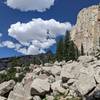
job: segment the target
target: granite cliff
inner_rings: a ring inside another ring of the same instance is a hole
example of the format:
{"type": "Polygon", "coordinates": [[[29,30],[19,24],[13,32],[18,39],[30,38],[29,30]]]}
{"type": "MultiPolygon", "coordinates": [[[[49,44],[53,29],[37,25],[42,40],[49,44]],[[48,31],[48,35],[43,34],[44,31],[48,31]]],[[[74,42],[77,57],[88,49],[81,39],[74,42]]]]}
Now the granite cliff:
{"type": "Polygon", "coordinates": [[[92,54],[96,53],[96,50],[99,49],[100,45],[100,5],[96,5],[86,8],[82,9],[79,13],[77,17],[77,21],[76,24],[73,28],[71,32],[71,35],[72,39],[77,46],[79,50],[80,51],[81,51],[81,47],[83,44],[84,49],[84,53],[87,54],[92,54]]]}

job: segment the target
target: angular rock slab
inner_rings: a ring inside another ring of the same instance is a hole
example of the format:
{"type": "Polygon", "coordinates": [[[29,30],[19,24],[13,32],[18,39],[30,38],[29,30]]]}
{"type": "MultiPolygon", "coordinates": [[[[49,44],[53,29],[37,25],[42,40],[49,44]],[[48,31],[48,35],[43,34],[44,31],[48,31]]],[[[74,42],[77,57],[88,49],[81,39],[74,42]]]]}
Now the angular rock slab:
{"type": "Polygon", "coordinates": [[[27,88],[25,89],[21,83],[17,83],[15,86],[13,91],[11,91],[8,97],[8,100],[31,100],[32,98],[30,95],[30,94],[27,88]]]}
{"type": "Polygon", "coordinates": [[[65,93],[66,90],[61,86],[61,80],[57,81],[51,84],[51,88],[52,90],[62,94],[65,93]]]}
{"type": "Polygon", "coordinates": [[[51,70],[52,75],[56,76],[54,75],[60,75],[61,71],[61,67],[59,66],[53,66],[51,70]]]}
{"type": "Polygon", "coordinates": [[[52,74],[51,72],[51,68],[53,67],[42,67],[42,74],[44,74],[48,75],[48,76],[52,74]]]}
{"type": "Polygon", "coordinates": [[[0,95],[2,95],[2,96],[7,93],[9,92],[11,92],[9,91],[13,89],[15,85],[15,81],[13,80],[9,80],[11,81],[1,83],[0,86],[0,95]]]}
{"type": "Polygon", "coordinates": [[[96,87],[96,83],[93,76],[91,76],[87,74],[81,73],[76,83],[76,86],[77,90],[82,94],[80,95],[85,95],[91,91],[92,89],[96,87]]]}
{"type": "Polygon", "coordinates": [[[79,75],[80,70],[83,66],[80,64],[76,62],[72,62],[74,63],[67,64],[64,66],[63,67],[61,71],[61,75],[60,76],[63,82],[66,82],[70,79],[74,79],[78,77],[79,75]]]}
{"type": "Polygon", "coordinates": [[[11,91],[9,96],[7,100],[32,100],[32,99],[31,95],[30,97],[23,97],[22,95],[18,94],[14,93],[16,92],[11,91]]]}
{"type": "Polygon", "coordinates": [[[11,91],[9,95],[8,100],[24,100],[22,95],[17,94],[12,91],[11,91]]]}
{"type": "Polygon", "coordinates": [[[43,96],[50,91],[50,85],[48,81],[46,80],[39,79],[35,79],[32,84],[31,87],[31,95],[34,96],[34,95],[43,96]]]}

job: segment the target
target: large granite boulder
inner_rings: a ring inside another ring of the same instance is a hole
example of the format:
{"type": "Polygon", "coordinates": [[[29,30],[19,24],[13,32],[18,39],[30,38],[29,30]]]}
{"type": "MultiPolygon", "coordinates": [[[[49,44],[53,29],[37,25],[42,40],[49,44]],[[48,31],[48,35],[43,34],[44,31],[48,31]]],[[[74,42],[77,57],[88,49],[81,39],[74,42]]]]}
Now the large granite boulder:
{"type": "Polygon", "coordinates": [[[60,80],[58,81],[57,81],[51,84],[51,88],[53,92],[54,91],[55,92],[56,90],[56,92],[64,94],[66,90],[61,86],[61,80],[60,80]]]}
{"type": "Polygon", "coordinates": [[[9,95],[8,100],[24,100],[22,95],[17,94],[12,91],[11,91],[9,95]]]}
{"type": "Polygon", "coordinates": [[[27,73],[23,79],[21,83],[24,85],[28,83],[33,81],[36,77],[35,73],[31,72],[32,73],[27,73]]]}
{"type": "MultiPolygon", "coordinates": [[[[11,91],[8,97],[8,100],[31,100],[32,98],[30,94],[30,90],[29,92],[27,88],[26,85],[24,89],[24,87],[21,83],[17,83],[14,88],[13,91],[11,91]],[[25,88],[26,88],[26,89],[25,90],[25,88]]],[[[28,88],[30,88],[29,86],[28,88]]]]}
{"type": "Polygon", "coordinates": [[[47,79],[49,77],[45,74],[41,74],[37,77],[40,79],[47,79]]]}
{"type": "Polygon", "coordinates": [[[82,94],[80,95],[84,95],[83,96],[87,94],[93,89],[96,87],[96,83],[94,77],[89,75],[90,74],[82,73],[81,72],[80,77],[79,75],[77,82],[76,80],[76,84],[77,90],[82,94]]]}
{"type": "Polygon", "coordinates": [[[61,67],[59,66],[53,66],[51,69],[51,71],[52,75],[57,76],[55,75],[60,75],[61,71],[61,67]]]}
{"type": "Polygon", "coordinates": [[[52,74],[51,72],[51,68],[53,67],[48,67],[44,66],[46,67],[42,67],[42,74],[47,74],[48,76],[52,74]]]}
{"type": "Polygon", "coordinates": [[[47,80],[37,79],[39,78],[35,79],[32,83],[31,88],[31,95],[34,96],[34,95],[43,96],[50,91],[50,85],[48,81],[47,80]]]}
{"type": "Polygon", "coordinates": [[[62,66],[66,64],[66,62],[65,61],[61,61],[61,62],[56,61],[54,64],[54,66],[62,66]]]}
{"type": "Polygon", "coordinates": [[[13,80],[9,80],[11,81],[4,82],[0,84],[0,95],[2,95],[2,96],[9,92],[13,89],[15,85],[15,81],[13,80]]]}
{"type": "Polygon", "coordinates": [[[61,73],[60,77],[61,77],[63,82],[66,82],[70,79],[76,79],[79,75],[80,69],[83,67],[82,64],[75,62],[71,63],[69,63],[64,66],[63,67],[61,71],[61,73]]]}
{"type": "Polygon", "coordinates": [[[37,68],[33,70],[33,74],[34,72],[37,76],[38,75],[41,73],[41,68],[37,68]]]}

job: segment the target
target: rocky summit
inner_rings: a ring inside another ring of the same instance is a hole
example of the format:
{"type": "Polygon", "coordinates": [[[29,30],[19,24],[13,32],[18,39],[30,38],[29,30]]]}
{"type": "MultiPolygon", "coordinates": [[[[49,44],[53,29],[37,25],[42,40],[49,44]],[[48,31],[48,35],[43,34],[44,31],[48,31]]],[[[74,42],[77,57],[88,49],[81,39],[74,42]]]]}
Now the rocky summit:
{"type": "Polygon", "coordinates": [[[40,65],[32,65],[32,64],[28,67],[30,67],[30,72],[27,72],[24,78],[23,78],[21,82],[17,82],[17,83],[12,80],[5,82],[1,83],[0,86],[0,100],[100,100],[100,60],[96,60],[98,59],[92,56],[80,56],[77,61],[72,61],[64,62],[66,61],[58,62],[57,61],[53,64],[46,63],[44,66],[40,65]]]}

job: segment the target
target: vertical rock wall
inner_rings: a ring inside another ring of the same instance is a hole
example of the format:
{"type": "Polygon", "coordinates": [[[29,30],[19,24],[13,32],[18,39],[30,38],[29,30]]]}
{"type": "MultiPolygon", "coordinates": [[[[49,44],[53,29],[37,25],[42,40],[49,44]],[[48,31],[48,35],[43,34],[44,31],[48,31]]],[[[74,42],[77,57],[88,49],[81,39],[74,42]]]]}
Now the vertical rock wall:
{"type": "Polygon", "coordinates": [[[98,10],[99,6],[100,5],[96,5],[94,6],[90,6],[92,7],[85,8],[82,10],[80,12],[77,18],[77,22],[75,26],[73,28],[71,32],[71,35],[72,39],[77,46],[79,50],[80,52],[81,50],[81,45],[83,44],[84,49],[84,53],[87,54],[93,54],[95,50],[99,44],[100,30],[100,23],[98,19],[99,17],[100,11],[98,10]]]}

